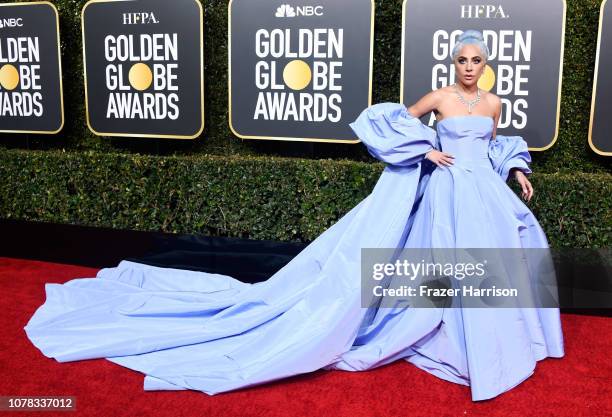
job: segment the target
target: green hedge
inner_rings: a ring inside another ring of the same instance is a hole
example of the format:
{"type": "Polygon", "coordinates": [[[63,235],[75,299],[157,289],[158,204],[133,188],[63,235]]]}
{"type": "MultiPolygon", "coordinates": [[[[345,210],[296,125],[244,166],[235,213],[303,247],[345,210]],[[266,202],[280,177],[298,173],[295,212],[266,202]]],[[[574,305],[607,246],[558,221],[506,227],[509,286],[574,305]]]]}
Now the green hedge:
{"type": "MultiPolygon", "coordinates": [[[[95,152],[29,151],[0,149],[0,218],[76,224],[124,229],[189,233],[304,242],[311,241],[370,193],[382,170],[384,164],[326,160],[306,161],[286,158],[241,156],[225,157],[202,155],[183,157],[169,156],[165,157],[95,152]]],[[[612,176],[608,174],[534,174],[530,177],[536,193],[528,204],[538,218],[553,247],[606,247],[610,245],[612,192],[612,176]]],[[[518,183],[510,181],[514,191],[518,194],[518,183]]]]}
{"type": "MultiPolygon", "coordinates": [[[[131,152],[164,155],[168,154],[267,155],[285,156],[298,154],[306,158],[345,158],[364,162],[370,159],[363,146],[325,143],[303,143],[272,141],[242,140],[233,136],[228,126],[227,77],[227,25],[228,1],[201,0],[204,10],[205,78],[205,133],[196,141],[185,141],[131,138],[99,138],[90,133],[85,126],[80,13],[86,0],[52,0],[59,10],[60,16],[66,111],[66,125],[63,133],[55,137],[31,135],[0,135],[0,146],[35,149],[93,150],[111,152],[131,152]]],[[[587,139],[600,0],[567,0],[567,16],[559,140],[548,152],[533,152],[533,170],[540,172],[610,172],[609,160],[596,154],[589,148],[587,139]]],[[[373,95],[373,102],[399,101],[402,0],[376,0],[373,95]]]]}

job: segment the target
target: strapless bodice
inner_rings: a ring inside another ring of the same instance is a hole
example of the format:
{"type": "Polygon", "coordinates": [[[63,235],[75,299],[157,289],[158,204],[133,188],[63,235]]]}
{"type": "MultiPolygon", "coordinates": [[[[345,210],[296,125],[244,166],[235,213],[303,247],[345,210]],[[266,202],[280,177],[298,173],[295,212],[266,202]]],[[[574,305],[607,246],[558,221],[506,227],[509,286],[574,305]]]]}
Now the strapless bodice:
{"type": "Polygon", "coordinates": [[[491,163],[488,156],[489,143],[493,129],[494,119],[488,116],[476,115],[461,115],[447,117],[437,123],[436,128],[440,143],[441,151],[449,153],[455,157],[454,162],[459,165],[468,166],[478,165],[491,167],[491,163]]]}

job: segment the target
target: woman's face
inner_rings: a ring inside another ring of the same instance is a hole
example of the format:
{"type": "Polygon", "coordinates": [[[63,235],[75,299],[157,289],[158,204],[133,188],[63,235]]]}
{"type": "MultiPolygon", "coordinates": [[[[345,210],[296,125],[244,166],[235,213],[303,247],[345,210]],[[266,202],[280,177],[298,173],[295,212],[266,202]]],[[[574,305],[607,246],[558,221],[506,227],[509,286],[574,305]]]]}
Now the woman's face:
{"type": "Polygon", "coordinates": [[[468,44],[463,46],[454,62],[456,76],[455,74],[456,81],[461,83],[467,86],[471,86],[478,82],[479,77],[482,75],[485,65],[485,61],[481,54],[480,48],[473,44],[468,44]]]}

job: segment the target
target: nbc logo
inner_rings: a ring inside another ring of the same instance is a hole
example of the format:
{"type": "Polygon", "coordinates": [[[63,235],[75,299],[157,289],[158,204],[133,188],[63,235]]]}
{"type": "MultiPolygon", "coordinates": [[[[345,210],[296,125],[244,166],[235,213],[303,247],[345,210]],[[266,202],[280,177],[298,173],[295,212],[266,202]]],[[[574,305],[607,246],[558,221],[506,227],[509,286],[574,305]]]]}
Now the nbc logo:
{"type": "Polygon", "coordinates": [[[17,27],[22,27],[23,25],[23,19],[21,18],[6,18],[4,19],[0,19],[0,29],[4,28],[17,27]]]}
{"type": "Polygon", "coordinates": [[[277,17],[295,17],[296,15],[294,7],[288,4],[283,4],[277,8],[275,15],[277,17]]]}
{"type": "Polygon", "coordinates": [[[285,17],[308,16],[323,16],[323,6],[320,5],[316,6],[298,6],[294,7],[288,4],[283,4],[276,9],[275,17],[285,17]]]}

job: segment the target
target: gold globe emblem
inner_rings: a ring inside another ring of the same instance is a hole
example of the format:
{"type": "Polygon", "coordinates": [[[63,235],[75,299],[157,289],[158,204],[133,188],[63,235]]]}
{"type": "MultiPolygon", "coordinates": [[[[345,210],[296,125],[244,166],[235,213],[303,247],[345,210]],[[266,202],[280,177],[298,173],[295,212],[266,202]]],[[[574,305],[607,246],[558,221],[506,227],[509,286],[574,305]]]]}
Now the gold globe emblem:
{"type": "Polygon", "coordinates": [[[477,86],[481,89],[486,91],[490,91],[494,87],[496,78],[495,74],[493,70],[489,65],[485,65],[483,73],[477,82],[477,86]]]}
{"type": "Polygon", "coordinates": [[[283,80],[286,85],[290,88],[294,90],[301,90],[305,88],[310,83],[312,76],[311,70],[307,63],[301,60],[293,60],[286,64],[283,71],[283,80]]]}
{"type": "Polygon", "coordinates": [[[149,88],[152,82],[152,72],[148,65],[141,63],[136,63],[130,68],[129,73],[129,81],[131,86],[135,89],[139,91],[143,91],[149,88]]]}
{"type": "Polygon", "coordinates": [[[18,71],[14,65],[8,64],[4,64],[0,69],[0,84],[4,89],[8,90],[12,90],[16,88],[19,82],[19,76],[18,71]]]}

